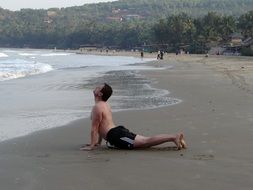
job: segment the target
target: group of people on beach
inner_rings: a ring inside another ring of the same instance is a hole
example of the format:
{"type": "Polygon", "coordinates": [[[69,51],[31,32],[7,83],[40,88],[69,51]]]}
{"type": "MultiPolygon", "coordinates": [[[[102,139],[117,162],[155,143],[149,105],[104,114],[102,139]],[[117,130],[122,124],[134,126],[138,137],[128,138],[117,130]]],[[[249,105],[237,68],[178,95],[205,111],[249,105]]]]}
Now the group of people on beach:
{"type": "MultiPolygon", "coordinates": [[[[157,59],[161,59],[162,60],[164,55],[164,51],[159,50],[157,53],[157,59]]],[[[144,56],[144,52],[142,49],[140,53],[141,54],[141,58],[145,57],[144,56]]]]}
{"type": "Polygon", "coordinates": [[[162,50],[159,50],[157,54],[157,59],[161,59],[162,61],[164,53],[162,50]]]}
{"type": "Polygon", "coordinates": [[[116,126],[113,121],[111,108],[107,101],[111,96],[113,92],[112,87],[105,83],[101,85],[96,87],[93,92],[94,96],[95,104],[92,109],[91,118],[92,122],[91,127],[91,139],[90,144],[87,144],[81,147],[80,150],[92,150],[101,145],[102,139],[108,142],[106,143],[109,148],[128,149],[128,150],[142,148],[147,148],[158,145],[168,142],[173,142],[178,150],[186,148],[186,143],[184,139],[184,135],[182,133],[174,134],[162,134],[148,137],[133,133],[123,126],[116,126]]]}

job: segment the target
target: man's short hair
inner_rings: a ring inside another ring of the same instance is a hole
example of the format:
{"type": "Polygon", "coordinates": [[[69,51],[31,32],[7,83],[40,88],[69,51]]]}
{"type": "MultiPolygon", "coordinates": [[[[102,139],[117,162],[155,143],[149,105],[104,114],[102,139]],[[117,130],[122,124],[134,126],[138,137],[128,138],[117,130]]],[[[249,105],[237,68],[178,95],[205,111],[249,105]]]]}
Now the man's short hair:
{"type": "Polygon", "coordinates": [[[104,87],[102,88],[100,92],[104,95],[102,95],[102,100],[106,102],[110,97],[112,95],[113,91],[111,87],[111,86],[106,83],[104,83],[104,87]]]}

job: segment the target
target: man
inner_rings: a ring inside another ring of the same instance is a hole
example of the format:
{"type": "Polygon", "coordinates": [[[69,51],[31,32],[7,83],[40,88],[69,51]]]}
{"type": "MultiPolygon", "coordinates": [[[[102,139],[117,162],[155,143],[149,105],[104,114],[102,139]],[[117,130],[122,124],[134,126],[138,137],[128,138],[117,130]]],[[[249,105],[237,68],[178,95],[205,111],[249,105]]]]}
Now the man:
{"type": "Polygon", "coordinates": [[[167,142],[174,142],[178,150],[183,149],[181,148],[186,148],[186,144],[182,133],[173,135],[169,134],[164,134],[148,137],[143,136],[134,134],[124,127],[120,126],[116,127],[113,121],[111,109],[107,101],[109,99],[113,92],[112,88],[108,84],[104,83],[103,85],[96,87],[94,91],[93,90],[95,100],[95,104],[92,110],[91,117],[92,122],[91,131],[91,143],[85,146],[81,147],[81,150],[92,150],[101,144],[103,138],[113,146],[120,149],[127,149],[146,148],[161,144],[167,142]]]}

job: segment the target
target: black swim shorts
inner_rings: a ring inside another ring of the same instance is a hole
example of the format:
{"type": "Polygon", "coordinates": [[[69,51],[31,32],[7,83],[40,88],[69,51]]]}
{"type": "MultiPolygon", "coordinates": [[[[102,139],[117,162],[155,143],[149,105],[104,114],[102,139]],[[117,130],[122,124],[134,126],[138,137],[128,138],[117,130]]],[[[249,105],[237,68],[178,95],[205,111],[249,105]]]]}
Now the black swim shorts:
{"type": "Polygon", "coordinates": [[[107,141],[112,145],[118,148],[123,149],[133,149],[134,141],[136,134],[135,134],[131,132],[123,126],[120,126],[110,129],[108,133],[107,134],[107,141]]]}

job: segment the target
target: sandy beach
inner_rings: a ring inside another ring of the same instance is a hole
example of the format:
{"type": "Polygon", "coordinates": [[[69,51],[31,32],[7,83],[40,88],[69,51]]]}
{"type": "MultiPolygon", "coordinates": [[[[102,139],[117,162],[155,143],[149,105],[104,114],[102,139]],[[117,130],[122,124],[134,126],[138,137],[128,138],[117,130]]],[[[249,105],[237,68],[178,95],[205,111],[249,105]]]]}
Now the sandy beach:
{"type": "Polygon", "coordinates": [[[182,102],[175,105],[156,109],[118,112],[113,115],[116,125],[124,125],[138,134],[149,135],[164,133],[176,133],[180,131],[184,132],[189,149],[179,151],[175,151],[172,144],[168,143],[151,149],[130,151],[109,149],[104,145],[100,148],[91,152],[79,151],[79,147],[89,141],[90,119],[81,119],[62,127],[38,132],[31,135],[6,141],[0,143],[0,182],[2,190],[54,190],[59,189],[63,190],[96,189],[114,190],[141,189],[170,189],[174,190],[181,189],[193,190],[200,189],[212,190],[229,189],[251,190],[253,184],[252,180],[253,174],[253,151],[252,147],[253,127],[253,117],[252,113],[253,103],[253,58],[247,57],[235,57],[213,56],[206,58],[202,55],[166,55],[164,60],[145,63],[157,67],[165,67],[172,66],[172,69],[148,71],[140,71],[147,77],[156,81],[155,86],[159,88],[169,90],[171,97],[181,98],[182,102]]]}

